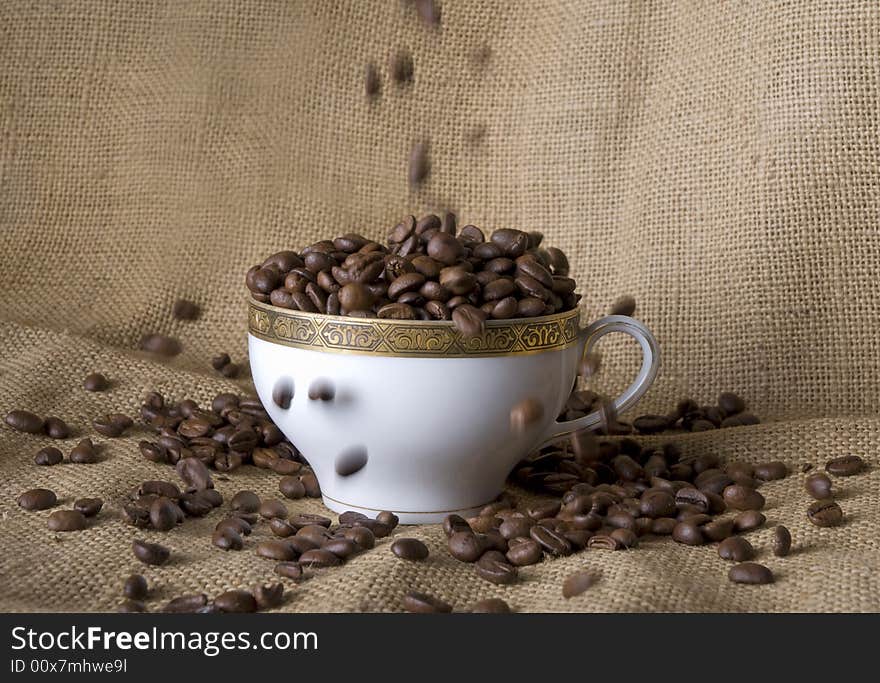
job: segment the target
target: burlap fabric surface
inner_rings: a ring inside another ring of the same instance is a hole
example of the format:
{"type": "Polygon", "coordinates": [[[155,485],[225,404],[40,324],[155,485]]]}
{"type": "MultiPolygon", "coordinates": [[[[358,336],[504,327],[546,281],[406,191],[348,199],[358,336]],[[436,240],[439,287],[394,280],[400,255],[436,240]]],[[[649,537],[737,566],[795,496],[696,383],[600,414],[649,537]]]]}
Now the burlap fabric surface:
{"type": "MultiPolygon", "coordinates": [[[[642,407],[665,412],[683,394],[711,403],[721,388],[739,391],[766,422],[757,426],[675,437],[688,454],[712,453],[755,462],[781,458],[793,468],[855,451],[872,463],[868,474],[835,482],[847,519],[842,529],[818,529],[807,523],[801,473],[765,486],[768,520],[791,528],[797,550],[786,559],[772,557],[769,526],[751,537],[778,581],[762,588],[732,585],[714,547],[689,548],[653,539],[634,552],[588,552],[525,569],[514,587],[493,587],[447,555],[438,526],[405,530],[431,546],[431,559],[416,565],[392,557],[386,539],[371,552],[292,589],[285,611],[399,610],[405,590],[427,590],[462,608],[481,597],[502,596],[517,610],[876,611],[880,606],[880,342],[880,137],[880,8],[873,2],[770,3],[474,2],[446,0],[439,31],[423,25],[406,2],[3,2],[0,21],[0,413],[18,407],[64,418],[87,436],[93,416],[119,410],[133,414],[147,390],[206,401],[217,391],[249,386],[217,378],[207,359],[225,349],[239,362],[246,354],[243,273],[269,252],[351,230],[381,237],[402,213],[450,208],[477,226],[537,229],[570,254],[590,315],[599,315],[619,294],[631,293],[663,346],[664,369],[642,407]],[[431,141],[432,175],[418,194],[406,187],[406,157],[414,139],[431,141]],[[177,335],[186,351],[169,363],[133,350],[145,331],[177,335]],[[603,579],[582,597],[563,600],[560,581],[582,566],[600,570],[603,579]],[[415,80],[398,88],[388,79],[388,57],[403,46],[414,53],[415,80]],[[365,101],[362,76],[367,59],[380,64],[384,90],[375,103],[365,101]],[[195,322],[173,322],[170,304],[182,295],[200,302],[204,314],[195,322]],[[111,392],[83,392],[82,377],[97,369],[114,380],[111,392]]],[[[245,552],[223,554],[208,542],[219,512],[165,534],[137,532],[119,518],[125,492],[146,478],[175,478],[171,469],[145,462],[135,447],[142,432],[104,443],[99,465],[37,467],[32,455],[50,439],[16,433],[0,428],[0,608],[7,610],[114,610],[126,574],[141,569],[128,548],[135,535],[161,541],[174,549],[173,563],[144,572],[156,587],[151,607],[180,593],[250,586],[272,577],[272,563],[245,552]],[[94,526],[81,533],[56,535],[45,529],[46,512],[22,512],[14,502],[19,492],[38,485],[55,489],[65,505],[86,494],[109,501],[94,526]]],[[[620,389],[633,371],[635,354],[628,344],[605,342],[604,389],[620,389]]],[[[277,476],[248,466],[217,486],[227,497],[242,487],[277,497],[277,476]]],[[[319,502],[290,502],[295,510],[322,511],[319,502]]]]}

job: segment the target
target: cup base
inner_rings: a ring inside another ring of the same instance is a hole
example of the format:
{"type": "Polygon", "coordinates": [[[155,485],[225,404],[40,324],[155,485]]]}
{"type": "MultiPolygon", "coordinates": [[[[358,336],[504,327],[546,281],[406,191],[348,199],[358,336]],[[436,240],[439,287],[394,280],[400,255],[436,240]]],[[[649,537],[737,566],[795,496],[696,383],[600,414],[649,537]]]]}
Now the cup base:
{"type": "MultiPolygon", "coordinates": [[[[441,523],[448,515],[456,514],[466,519],[477,515],[482,508],[491,503],[493,499],[482,504],[472,507],[439,511],[429,511],[423,512],[388,510],[398,516],[400,524],[408,525],[431,524],[441,523]]],[[[322,497],[324,505],[331,510],[337,513],[349,511],[361,512],[371,518],[375,518],[382,510],[341,502],[324,495],[322,497]]]]}

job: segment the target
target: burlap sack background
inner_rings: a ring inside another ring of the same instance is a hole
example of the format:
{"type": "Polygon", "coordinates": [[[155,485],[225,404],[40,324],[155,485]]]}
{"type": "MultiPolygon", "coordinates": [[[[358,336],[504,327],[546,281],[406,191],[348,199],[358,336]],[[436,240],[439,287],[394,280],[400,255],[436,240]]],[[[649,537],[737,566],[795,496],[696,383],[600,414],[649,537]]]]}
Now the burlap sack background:
{"type": "MultiPolygon", "coordinates": [[[[387,543],[292,590],[286,610],[398,610],[403,592],[420,587],[463,607],[482,596],[501,595],[517,610],[878,610],[880,551],[880,342],[880,165],[880,7],[874,2],[761,3],[521,2],[445,0],[442,30],[425,28],[405,2],[92,2],[56,0],[0,4],[0,413],[17,406],[63,417],[87,436],[91,417],[114,409],[133,413],[147,389],[206,401],[215,391],[248,385],[218,379],[206,361],[222,349],[242,361],[245,351],[244,270],[270,252],[352,229],[379,237],[404,213],[452,207],[466,223],[540,230],[569,253],[591,314],[599,315],[618,294],[631,293],[663,346],[664,369],[643,408],[663,411],[685,393],[709,403],[721,388],[740,391],[766,422],[760,426],[678,437],[688,453],[819,465],[830,457],[856,451],[873,463],[870,474],[837,482],[848,523],[840,529],[820,530],[805,522],[801,474],[766,486],[769,522],[789,525],[798,550],[785,560],[771,556],[768,527],[751,537],[779,581],[766,587],[733,586],[713,547],[685,548],[666,540],[648,541],[636,553],[589,552],[525,569],[515,587],[493,587],[447,556],[437,526],[406,531],[429,541],[431,559],[415,566],[393,558],[387,543]],[[407,189],[405,162],[413,139],[430,138],[433,174],[418,195],[407,189]],[[133,351],[142,332],[177,334],[186,352],[168,364],[133,351]],[[601,570],[604,579],[585,595],[566,602],[559,591],[563,576],[584,565],[601,570]],[[401,89],[388,80],[388,56],[403,46],[415,55],[415,82],[401,89]],[[361,75],[368,59],[383,69],[383,97],[367,103],[361,75]],[[169,306],[180,295],[204,306],[197,322],[172,322],[169,306]],[[81,386],[84,375],[96,369],[115,380],[110,393],[88,395],[81,386]],[[486,126],[481,143],[467,142],[474,126],[486,126]]],[[[218,592],[272,578],[272,564],[246,552],[221,554],[207,540],[218,515],[187,523],[168,535],[137,533],[118,519],[123,492],[145,478],[173,478],[172,471],[143,461],[135,446],[140,434],[106,443],[100,465],[37,468],[32,455],[50,440],[12,432],[0,426],[0,608],[7,610],[114,610],[124,576],[139,567],[128,549],[132,536],[155,536],[175,549],[173,564],[144,572],[156,587],[152,607],[184,591],[218,592]],[[67,502],[87,494],[109,501],[95,526],[80,534],[54,535],[45,529],[45,513],[25,513],[14,504],[18,492],[49,485],[67,502]]],[[[622,387],[635,359],[629,345],[608,343],[604,379],[608,388],[622,387]]],[[[277,476],[245,467],[217,486],[227,496],[246,486],[276,496],[277,476]]],[[[316,511],[320,504],[302,501],[291,508],[316,511]]]]}

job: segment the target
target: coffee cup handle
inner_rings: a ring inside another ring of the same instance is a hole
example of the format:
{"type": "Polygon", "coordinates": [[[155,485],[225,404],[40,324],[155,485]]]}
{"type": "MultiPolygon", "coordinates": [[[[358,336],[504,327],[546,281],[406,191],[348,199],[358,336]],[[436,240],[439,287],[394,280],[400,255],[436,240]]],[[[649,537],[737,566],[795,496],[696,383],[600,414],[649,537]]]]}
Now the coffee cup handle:
{"type": "MultiPolygon", "coordinates": [[[[635,380],[613,403],[616,413],[620,414],[634,405],[645,393],[653,382],[659,369],[660,356],[657,341],[649,330],[639,321],[627,316],[611,315],[600,319],[579,332],[579,336],[583,339],[583,354],[590,353],[598,341],[608,333],[620,332],[630,335],[640,344],[643,353],[641,367],[635,380]]],[[[602,419],[599,410],[574,420],[552,423],[540,445],[544,445],[554,442],[574,432],[595,428],[600,425],[602,419]]]]}

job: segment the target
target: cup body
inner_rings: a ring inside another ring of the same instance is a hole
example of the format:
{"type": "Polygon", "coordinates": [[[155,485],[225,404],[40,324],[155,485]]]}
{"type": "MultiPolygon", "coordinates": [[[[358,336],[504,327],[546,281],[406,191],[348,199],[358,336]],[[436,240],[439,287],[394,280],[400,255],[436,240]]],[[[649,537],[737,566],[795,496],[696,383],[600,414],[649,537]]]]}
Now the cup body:
{"type": "MultiPolygon", "coordinates": [[[[415,355],[348,350],[308,340],[291,328],[281,328],[281,334],[289,340],[297,336],[302,338],[286,345],[277,338],[279,319],[251,321],[249,340],[250,364],[256,389],[271,418],[311,464],[320,483],[325,504],[334,511],[356,510],[373,515],[382,510],[394,511],[404,523],[435,523],[451,513],[470,515],[498,496],[512,467],[540,443],[566,401],[574,382],[580,351],[576,312],[558,322],[562,337],[544,338],[543,348],[530,348],[510,353],[456,353],[452,350],[415,355]],[[540,402],[542,416],[520,431],[511,429],[511,408],[527,398],[540,402]],[[358,471],[343,477],[336,470],[337,457],[353,448],[365,449],[368,462],[358,471]],[[288,409],[282,409],[272,401],[273,389],[280,380],[292,381],[295,393],[288,409]],[[316,380],[328,381],[336,388],[333,401],[309,400],[308,389],[316,380]]],[[[382,336],[395,331],[396,321],[386,321],[382,336]]],[[[341,337],[324,335],[333,342],[341,337]]],[[[263,305],[262,313],[273,313],[263,305]]]]}

